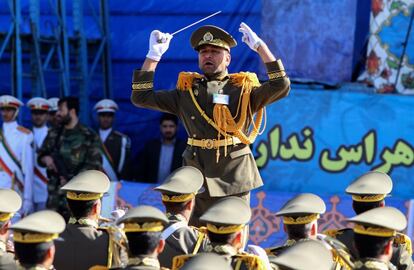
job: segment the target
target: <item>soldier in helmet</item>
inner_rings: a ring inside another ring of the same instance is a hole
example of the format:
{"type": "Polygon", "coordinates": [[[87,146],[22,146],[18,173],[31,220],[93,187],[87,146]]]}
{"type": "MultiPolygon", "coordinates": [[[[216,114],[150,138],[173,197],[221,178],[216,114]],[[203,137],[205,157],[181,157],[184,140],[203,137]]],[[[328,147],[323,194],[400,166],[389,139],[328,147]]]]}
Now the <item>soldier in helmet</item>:
{"type": "Polygon", "coordinates": [[[131,140],[127,135],[113,129],[113,123],[115,118],[115,114],[118,109],[118,105],[112,99],[102,99],[94,106],[94,110],[98,113],[99,132],[99,136],[101,140],[101,152],[103,163],[103,169],[110,179],[112,181],[117,181],[121,179],[131,179],[131,174],[130,170],[131,140]]]}
{"type": "Polygon", "coordinates": [[[263,183],[257,168],[254,158],[248,145],[252,143],[258,134],[265,106],[284,97],[289,93],[290,83],[281,61],[272,54],[265,43],[245,23],[241,23],[239,31],[243,34],[242,39],[253,51],[257,52],[266,66],[269,79],[261,85],[258,80],[256,74],[245,72],[228,74],[228,67],[231,61],[231,48],[236,46],[237,42],[229,33],[218,27],[210,25],[203,26],[194,31],[190,41],[191,45],[198,53],[199,67],[203,74],[192,72],[182,72],[179,76],[176,89],[172,91],[153,91],[153,80],[155,70],[162,56],[168,49],[172,35],[155,30],[151,33],[149,51],[145,60],[140,70],[136,70],[133,75],[131,100],[135,106],[153,109],[177,115],[183,122],[189,136],[186,149],[183,155],[183,165],[193,166],[198,168],[204,174],[206,192],[201,193],[196,196],[196,207],[190,224],[200,226],[199,217],[220,198],[232,195],[237,196],[249,201],[250,190],[260,187],[263,183]],[[253,119],[255,112],[257,117],[253,119]]]}

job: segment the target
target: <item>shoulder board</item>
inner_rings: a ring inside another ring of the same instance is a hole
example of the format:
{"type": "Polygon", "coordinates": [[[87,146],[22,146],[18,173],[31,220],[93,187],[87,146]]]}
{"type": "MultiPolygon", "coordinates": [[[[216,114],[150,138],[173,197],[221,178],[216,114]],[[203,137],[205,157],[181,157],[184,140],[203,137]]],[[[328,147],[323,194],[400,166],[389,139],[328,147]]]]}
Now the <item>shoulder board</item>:
{"type": "Polygon", "coordinates": [[[180,72],[178,78],[176,86],[177,89],[183,91],[188,91],[192,86],[194,79],[204,77],[200,74],[195,72],[180,72]]]}
{"type": "Polygon", "coordinates": [[[409,254],[412,254],[412,246],[410,237],[402,233],[397,233],[395,237],[394,238],[394,243],[398,245],[404,245],[405,248],[409,254]]]}
{"type": "Polygon", "coordinates": [[[257,256],[252,254],[242,253],[243,254],[238,254],[233,256],[231,256],[237,260],[235,261],[240,261],[244,262],[248,265],[248,269],[255,270],[266,269],[264,263],[261,258],[257,256]]]}
{"type": "Polygon", "coordinates": [[[233,84],[240,87],[244,85],[249,84],[251,88],[260,86],[260,83],[256,74],[255,73],[247,72],[239,72],[241,73],[237,73],[229,74],[230,79],[233,84]]]}
{"type": "Polygon", "coordinates": [[[340,235],[344,233],[344,231],[348,229],[349,228],[345,228],[343,229],[330,229],[323,231],[322,235],[323,234],[324,234],[330,237],[335,238],[336,238],[337,235],[340,235]]]}
{"type": "Polygon", "coordinates": [[[172,261],[172,268],[173,270],[182,268],[182,267],[188,260],[194,256],[193,254],[186,254],[184,255],[179,255],[174,257],[172,261]]]}
{"type": "Polygon", "coordinates": [[[30,134],[32,132],[30,130],[24,127],[19,125],[18,127],[17,125],[17,130],[21,131],[21,132],[26,134],[30,134]]]}

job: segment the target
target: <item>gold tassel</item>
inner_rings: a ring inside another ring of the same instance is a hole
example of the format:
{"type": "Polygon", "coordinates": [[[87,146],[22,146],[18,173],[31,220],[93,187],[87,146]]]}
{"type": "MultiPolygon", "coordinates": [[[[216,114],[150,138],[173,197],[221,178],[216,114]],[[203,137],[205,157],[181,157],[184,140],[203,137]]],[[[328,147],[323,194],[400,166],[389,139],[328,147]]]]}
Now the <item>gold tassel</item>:
{"type": "Polygon", "coordinates": [[[198,73],[194,72],[180,72],[179,75],[176,86],[176,88],[182,91],[188,91],[192,86],[194,79],[198,78],[202,78],[203,76],[198,73]]]}

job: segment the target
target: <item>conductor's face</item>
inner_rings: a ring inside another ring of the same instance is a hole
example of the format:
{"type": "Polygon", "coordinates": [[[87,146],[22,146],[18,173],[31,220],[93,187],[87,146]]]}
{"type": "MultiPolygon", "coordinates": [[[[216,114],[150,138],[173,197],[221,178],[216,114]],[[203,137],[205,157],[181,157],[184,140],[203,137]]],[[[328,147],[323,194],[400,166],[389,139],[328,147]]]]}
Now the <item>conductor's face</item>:
{"type": "Polygon", "coordinates": [[[226,71],[228,66],[230,63],[231,57],[229,52],[223,48],[215,46],[209,45],[205,45],[200,47],[198,56],[199,62],[199,67],[203,72],[206,76],[216,75],[220,74],[226,71]]]}

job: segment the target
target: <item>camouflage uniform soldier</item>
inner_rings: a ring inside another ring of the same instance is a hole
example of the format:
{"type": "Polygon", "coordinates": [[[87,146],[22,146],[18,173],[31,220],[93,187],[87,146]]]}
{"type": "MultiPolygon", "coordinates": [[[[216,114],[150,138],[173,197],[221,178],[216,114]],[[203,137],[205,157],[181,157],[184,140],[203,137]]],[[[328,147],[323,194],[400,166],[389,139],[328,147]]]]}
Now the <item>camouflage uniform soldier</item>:
{"type": "Polygon", "coordinates": [[[330,270],[336,268],[332,268],[332,259],[333,261],[332,253],[319,241],[311,240],[300,242],[295,245],[288,248],[284,253],[279,256],[275,257],[275,256],[270,259],[272,269],[277,270],[330,270]]]}
{"type": "Polygon", "coordinates": [[[360,257],[358,261],[355,262],[355,269],[368,270],[389,270],[398,269],[390,262],[393,252],[393,242],[397,234],[397,231],[401,231],[405,229],[407,225],[406,217],[398,209],[391,207],[382,207],[369,210],[350,219],[347,221],[355,223],[353,230],[354,232],[354,244],[360,257]]]}
{"type": "Polygon", "coordinates": [[[66,219],[69,216],[63,192],[59,192],[59,188],[80,172],[93,169],[97,170],[101,170],[102,162],[100,151],[100,140],[95,132],[79,123],[78,113],[79,111],[79,102],[77,98],[73,97],[67,97],[59,100],[59,108],[57,113],[57,117],[61,125],[59,128],[51,128],[38,153],[38,161],[41,166],[47,167],[47,172],[49,177],[48,188],[49,195],[47,205],[48,209],[53,209],[62,214],[66,219]]]}
{"type": "Polygon", "coordinates": [[[7,247],[7,243],[9,235],[9,229],[11,225],[11,219],[14,214],[19,210],[22,204],[22,200],[18,194],[18,193],[13,190],[9,189],[0,189],[0,269],[5,270],[12,270],[16,269],[16,264],[14,256],[7,247]]]}
{"type": "MultiPolygon", "coordinates": [[[[355,180],[347,187],[346,192],[352,196],[353,204],[352,206],[356,214],[360,214],[371,209],[385,206],[385,198],[392,190],[393,184],[391,179],[387,174],[379,172],[368,172],[355,180]]],[[[410,270],[414,269],[412,257],[411,239],[406,235],[397,231],[393,244],[393,255],[391,261],[399,270],[410,270]]],[[[346,245],[354,258],[358,258],[358,253],[355,248],[354,244],[354,231],[350,228],[328,230],[324,233],[337,239],[346,245]]]]}

